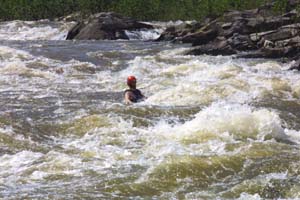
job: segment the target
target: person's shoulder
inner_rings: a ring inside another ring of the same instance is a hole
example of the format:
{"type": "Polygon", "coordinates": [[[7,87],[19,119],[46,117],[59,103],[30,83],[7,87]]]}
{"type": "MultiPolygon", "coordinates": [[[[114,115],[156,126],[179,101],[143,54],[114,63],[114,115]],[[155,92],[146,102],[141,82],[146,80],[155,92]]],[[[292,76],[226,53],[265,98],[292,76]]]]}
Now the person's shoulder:
{"type": "Polygon", "coordinates": [[[133,91],[130,89],[126,89],[124,92],[124,93],[131,92],[133,91]]]}
{"type": "Polygon", "coordinates": [[[141,93],[141,90],[137,89],[135,90],[140,93],[141,93]]]}
{"type": "Polygon", "coordinates": [[[124,95],[128,94],[132,94],[134,92],[130,89],[127,89],[124,91],[124,95]]]}

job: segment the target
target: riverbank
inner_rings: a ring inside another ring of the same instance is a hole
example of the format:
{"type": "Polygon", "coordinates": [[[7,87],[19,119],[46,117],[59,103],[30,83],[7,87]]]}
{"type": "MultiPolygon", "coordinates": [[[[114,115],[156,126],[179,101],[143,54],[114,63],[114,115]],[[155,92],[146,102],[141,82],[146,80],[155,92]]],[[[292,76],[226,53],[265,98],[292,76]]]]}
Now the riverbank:
{"type": "Polygon", "coordinates": [[[217,18],[207,18],[203,23],[195,23],[191,25],[183,27],[171,27],[165,31],[157,41],[170,41],[182,43],[190,43],[195,47],[186,54],[193,55],[199,55],[203,54],[214,55],[235,55],[244,58],[275,58],[284,61],[297,60],[292,68],[299,69],[300,45],[300,15],[297,9],[300,1],[289,1],[287,7],[290,8],[281,14],[274,14],[271,8],[274,7],[274,3],[272,3],[256,9],[243,11],[230,11],[217,18]]]}
{"type": "MultiPolygon", "coordinates": [[[[300,4],[300,0],[290,0],[286,2],[286,9],[281,13],[276,13],[271,9],[276,6],[276,1],[255,9],[242,11],[235,10],[226,12],[220,16],[212,18],[210,17],[198,22],[182,23],[173,26],[165,27],[165,30],[156,41],[171,41],[177,43],[191,43],[193,47],[186,55],[200,55],[205,54],[217,56],[218,55],[233,55],[243,58],[272,58],[279,59],[283,62],[296,60],[291,69],[300,69],[299,62],[300,64],[300,15],[296,7],[300,4]]],[[[113,13],[100,13],[84,19],[80,19],[77,24],[68,33],[67,39],[86,40],[101,40],[106,39],[110,40],[123,39],[129,39],[125,31],[137,31],[154,29],[153,25],[146,23],[141,23],[136,20],[113,13]]]]}

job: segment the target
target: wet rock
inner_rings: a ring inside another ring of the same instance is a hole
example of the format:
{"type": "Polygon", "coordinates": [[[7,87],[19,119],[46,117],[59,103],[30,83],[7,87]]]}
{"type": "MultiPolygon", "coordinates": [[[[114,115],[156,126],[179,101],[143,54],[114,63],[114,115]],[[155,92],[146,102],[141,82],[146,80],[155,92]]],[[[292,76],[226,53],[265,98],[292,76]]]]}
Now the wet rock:
{"type": "Polygon", "coordinates": [[[292,51],[293,51],[293,48],[289,46],[287,47],[276,47],[266,46],[262,48],[262,50],[263,56],[261,57],[272,58],[278,58],[286,56],[292,51]]]}
{"type": "Polygon", "coordinates": [[[219,37],[218,39],[213,42],[209,43],[205,45],[201,45],[200,47],[197,47],[190,51],[189,54],[192,55],[208,54],[209,55],[232,55],[237,53],[237,51],[233,49],[227,40],[223,37],[219,37]]]}
{"type": "Polygon", "coordinates": [[[85,25],[83,24],[85,23],[79,23],[79,22],[68,32],[67,39],[68,40],[73,39],[78,35],[85,25]]]}
{"type": "Polygon", "coordinates": [[[256,33],[254,33],[250,34],[250,37],[251,41],[256,42],[260,41],[261,40],[263,36],[273,33],[277,32],[273,30],[271,31],[256,33]]]}
{"type": "Polygon", "coordinates": [[[260,50],[254,50],[252,51],[248,51],[238,52],[238,54],[234,57],[239,58],[250,58],[248,59],[253,58],[264,58],[264,55],[262,51],[260,50]]]}
{"type": "Polygon", "coordinates": [[[263,36],[263,39],[268,40],[275,42],[275,41],[284,40],[289,38],[293,38],[294,36],[298,35],[300,31],[298,30],[300,29],[286,28],[280,28],[280,29],[274,32],[272,32],[263,36]]]}
{"type": "Polygon", "coordinates": [[[175,26],[171,26],[173,27],[168,27],[160,36],[156,41],[170,41],[174,39],[180,35],[180,33],[178,32],[176,32],[176,30],[175,26]]]}
{"type": "Polygon", "coordinates": [[[245,25],[245,21],[243,20],[238,20],[234,22],[233,22],[231,26],[230,27],[226,26],[224,27],[223,25],[221,26],[222,28],[219,35],[222,36],[227,37],[227,38],[232,36],[232,35],[236,33],[241,34],[245,34],[249,33],[249,31],[245,25]]]}
{"type": "Polygon", "coordinates": [[[296,37],[286,39],[286,40],[277,41],[275,42],[275,46],[281,47],[290,46],[299,46],[300,42],[300,36],[296,36],[296,37]]]}
{"type": "Polygon", "coordinates": [[[266,18],[264,18],[260,16],[257,16],[259,17],[248,19],[247,18],[247,22],[246,26],[248,29],[250,33],[260,32],[272,30],[284,25],[290,24],[294,22],[290,17],[275,16],[266,18]]]}
{"type": "Polygon", "coordinates": [[[192,43],[193,45],[194,46],[206,44],[210,41],[214,39],[218,36],[218,30],[216,29],[210,29],[212,30],[204,31],[202,33],[202,31],[195,33],[189,34],[177,40],[183,41],[181,42],[185,43],[192,43]]]}
{"type": "Polygon", "coordinates": [[[63,74],[64,72],[63,68],[59,68],[55,70],[55,73],[59,74],[63,74]]]}
{"type": "Polygon", "coordinates": [[[67,40],[75,39],[78,40],[102,40],[104,39],[109,40],[124,39],[128,39],[128,37],[125,33],[126,29],[127,30],[153,29],[153,26],[143,23],[137,21],[120,15],[115,13],[109,12],[111,13],[99,13],[91,16],[85,21],[81,21],[70,30],[67,36],[67,40]]]}
{"type": "MultiPolygon", "coordinates": [[[[190,42],[196,47],[186,54],[198,55],[200,54],[221,55],[230,55],[238,52],[238,57],[265,58],[292,58],[297,55],[300,55],[300,14],[292,7],[288,8],[287,12],[281,15],[274,13],[271,8],[274,3],[270,3],[260,8],[246,11],[233,11],[227,12],[222,16],[209,25],[205,27],[205,31],[195,33],[184,36],[186,42],[190,42]],[[249,52],[247,53],[241,53],[241,51],[249,52]]],[[[295,1],[300,3],[300,0],[295,0],[295,1]]]]}
{"type": "Polygon", "coordinates": [[[183,39],[182,41],[188,43],[193,41],[188,39],[189,37],[193,37],[192,35],[200,28],[203,26],[201,23],[197,22],[187,23],[184,22],[177,25],[174,25],[167,28],[166,29],[156,41],[170,41],[174,40],[176,42],[181,42],[181,38],[182,39],[183,39]],[[183,41],[184,39],[186,37],[185,41],[183,41]]]}
{"type": "Polygon", "coordinates": [[[290,70],[296,70],[300,71],[300,56],[299,54],[298,60],[294,61],[293,62],[292,67],[291,65],[290,70]]]}
{"type": "Polygon", "coordinates": [[[245,35],[235,34],[228,40],[232,48],[240,51],[253,50],[257,48],[250,38],[250,36],[249,35],[245,35]]]}

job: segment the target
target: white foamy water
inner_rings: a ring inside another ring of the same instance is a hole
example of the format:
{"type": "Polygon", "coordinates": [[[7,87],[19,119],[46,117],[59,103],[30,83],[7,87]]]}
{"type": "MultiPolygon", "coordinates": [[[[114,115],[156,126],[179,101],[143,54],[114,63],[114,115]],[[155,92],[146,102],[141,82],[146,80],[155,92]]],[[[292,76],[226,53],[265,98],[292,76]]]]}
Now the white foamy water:
{"type": "Polygon", "coordinates": [[[0,25],[0,40],[65,40],[68,32],[70,28],[75,24],[71,22],[50,22],[46,20],[43,21],[19,21],[1,22],[0,25]]]}
{"type": "Polygon", "coordinates": [[[163,29],[155,29],[151,30],[147,30],[133,31],[125,31],[126,35],[128,36],[130,40],[141,40],[148,41],[155,40],[160,37],[160,36],[163,31],[163,29]]]}
{"type": "Polygon", "coordinates": [[[153,30],[148,30],[130,31],[125,31],[126,35],[128,36],[130,40],[140,40],[149,41],[158,39],[163,32],[165,30],[169,27],[170,27],[174,26],[179,28],[182,27],[182,28],[186,26],[197,22],[195,21],[183,21],[179,20],[177,21],[159,22],[160,21],[149,22],[142,22],[144,23],[152,25],[154,28],[153,30]]]}
{"type": "MultiPolygon", "coordinates": [[[[289,66],[281,66],[279,63],[266,61],[262,63],[248,60],[235,60],[230,57],[221,57],[201,56],[199,57],[178,55],[174,54],[175,49],[172,54],[166,54],[164,53],[152,56],[137,57],[129,63],[130,67],[121,72],[121,76],[124,80],[128,74],[135,74],[140,80],[140,87],[146,87],[149,94],[146,102],[150,104],[176,105],[180,106],[191,105],[206,105],[216,101],[223,100],[234,102],[245,103],[255,101],[259,101],[273,95],[288,99],[293,99],[297,97],[298,87],[298,74],[286,70],[289,66]]],[[[180,50],[177,52],[182,52],[185,50],[180,50]]]]}
{"type": "Polygon", "coordinates": [[[110,199],[114,198],[129,199],[232,199],[299,198],[299,146],[300,142],[299,131],[299,73],[287,70],[290,64],[284,64],[270,60],[254,60],[235,59],[229,56],[184,56],[189,47],[179,45],[134,41],[117,41],[51,42],[11,41],[0,46],[0,99],[2,104],[0,119],[0,198],[9,199],[69,199],[110,199]],[[128,75],[136,75],[139,87],[148,98],[143,102],[128,106],[123,103],[123,92],[126,88],[126,79],[128,75]]]}

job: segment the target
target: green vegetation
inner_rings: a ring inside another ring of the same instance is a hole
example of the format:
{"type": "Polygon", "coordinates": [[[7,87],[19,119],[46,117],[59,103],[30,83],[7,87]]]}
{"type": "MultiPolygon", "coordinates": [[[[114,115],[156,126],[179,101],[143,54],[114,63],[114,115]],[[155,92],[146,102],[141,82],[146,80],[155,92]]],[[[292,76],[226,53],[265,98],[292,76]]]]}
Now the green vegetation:
{"type": "MultiPolygon", "coordinates": [[[[217,16],[229,9],[236,9],[241,10],[255,8],[268,2],[273,1],[271,0],[0,0],[0,19],[5,20],[21,19],[22,20],[53,19],[54,18],[67,15],[77,11],[81,11],[81,13],[86,14],[108,11],[113,11],[142,20],[173,20],[180,19],[184,20],[193,19],[200,19],[206,16],[217,16]]],[[[281,12],[285,11],[287,4],[287,0],[274,0],[276,4],[276,9],[281,12]]]]}

